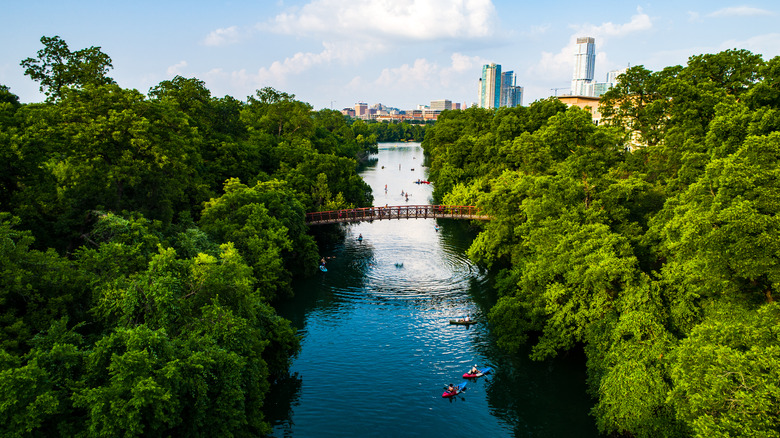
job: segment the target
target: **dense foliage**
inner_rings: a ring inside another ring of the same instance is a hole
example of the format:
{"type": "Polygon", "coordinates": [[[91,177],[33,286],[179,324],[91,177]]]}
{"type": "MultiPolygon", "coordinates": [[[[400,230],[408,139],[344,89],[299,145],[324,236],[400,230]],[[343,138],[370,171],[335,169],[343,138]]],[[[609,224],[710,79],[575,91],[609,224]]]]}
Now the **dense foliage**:
{"type": "Polygon", "coordinates": [[[47,94],[46,103],[24,104],[5,86],[0,86],[0,420],[1,436],[258,436],[270,431],[261,412],[271,380],[287,372],[290,357],[298,351],[298,338],[288,322],[275,314],[274,299],[290,295],[292,277],[312,273],[318,264],[317,247],[305,224],[305,212],[371,205],[371,190],[356,173],[356,160],[377,146],[332,110],[313,111],[310,105],[267,87],[245,101],[213,97],[201,80],[178,77],[159,83],[146,96],[135,90],[122,88],[107,76],[112,60],[95,47],[72,52],[59,37],[45,38],[39,55],[21,63],[47,94]]]}
{"type": "Polygon", "coordinates": [[[413,124],[405,122],[396,123],[384,122],[378,122],[374,121],[366,123],[359,119],[354,121],[353,127],[356,131],[363,131],[375,137],[376,141],[383,142],[406,141],[412,141],[421,142],[424,138],[426,125],[417,123],[413,124]],[[365,127],[358,128],[361,124],[365,127]]]}
{"type": "Polygon", "coordinates": [[[594,124],[588,111],[566,106],[554,99],[538,101],[527,107],[445,112],[427,133],[423,146],[429,158],[436,199],[457,205],[477,204],[492,217],[468,251],[472,258],[500,270],[500,299],[489,315],[500,345],[512,352],[530,341],[533,359],[543,360],[580,345],[587,352],[588,386],[596,400],[592,413],[602,434],[618,436],[779,436],[780,430],[780,308],[776,302],[780,280],[780,56],[768,61],[745,50],[730,50],[716,54],[691,57],[687,64],[653,72],[633,66],[600,101],[604,124],[594,124]]]}

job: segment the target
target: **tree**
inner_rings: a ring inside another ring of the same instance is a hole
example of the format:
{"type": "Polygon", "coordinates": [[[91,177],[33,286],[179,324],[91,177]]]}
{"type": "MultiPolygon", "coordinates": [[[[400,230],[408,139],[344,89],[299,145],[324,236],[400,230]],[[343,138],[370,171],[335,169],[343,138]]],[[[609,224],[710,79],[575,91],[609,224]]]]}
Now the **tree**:
{"type": "Polygon", "coordinates": [[[45,47],[38,51],[37,58],[28,58],[20,62],[25,69],[25,74],[40,83],[40,91],[44,92],[50,99],[60,99],[64,87],[70,87],[81,88],[87,85],[107,85],[115,82],[106,74],[113,67],[110,57],[102,52],[99,47],[92,47],[71,52],[66,42],[58,36],[50,37],[43,36],[40,41],[45,47]]]}
{"type": "Polygon", "coordinates": [[[216,241],[233,243],[246,261],[255,270],[257,277],[256,287],[262,291],[263,296],[269,299],[275,298],[279,293],[290,294],[291,272],[311,272],[316,266],[317,254],[313,239],[303,232],[305,226],[305,210],[293,191],[288,188],[285,183],[273,180],[248,187],[236,179],[230,179],[225,183],[224,195],[207,202],[199,224],[203,230],[213,236],[216,241]],[[291,269],[286,271],[285,265],[291,269]]]}
{"type": "Polygon", "coordinates": [[[755,310],[739,305],[720,303],[704,321],[693,329],[689,337],[681,341],[680,346],[673,352],[671,374],[673,388],[668,395],[668,403],[676,408],[677,417],[688,424],[694,435],[699,437],[720,436],[776,436],[780,430],[780,353],[777,322],[780,318],[780,308],[777,303],[764,304],[755,310]]]}
{"type": "Polygon", "coordinates": [[[688,290],[701,297],[726,296],[737,297],[754,302],[773,302],[780,282],[780,244],[777,237],[780,232],[778,213],[780,206],[780,173],[777,164],[780,159],[780,132],[760,137],[748,137],[742,146],[733,154],[710,163],[701,179],[689,187],[687,191],[670,200],[653,225],[664,237],[664,251],[670,258],[666,273],[674,278],[674,273],[689,272],[688,278],[676,278],[673,282],[683,282],[688,290]],[[675,266],[694,264],[695,270],[681,270],[675,266]]]}
{"type": "Polygon", "coordinates": [[[46,329],[56,320],[66,316],[78,321],[86,317],[85,313],[89,304],[89,295],[83,273],[74,267],[73,263],[50,250],[44,252],[31,249],[34,239],[29,231],[19,229],[20,220],[7,214],[0,211],[0,284],[0,349],[21,355],[29,350],[32,336],[46,329]]]}
{"type": "Polygon", "coordinates": [[[198,152],[199,135],[187,122],[186,116],[170,103],[149,102],[136,90],[126,90],[115,85],[89,86],[81,90],[71,89],[64,93],[56,108],[56,129],[47,129],[41,133],[56,142],[57,149],[50,166],[60,192],[58,197],[62,215],[74,229],[82,225],[84,208],[115,211],[134,210],[151,219],[158,219],[167,224],[173,220],[174,214],[186,206],[189,211],[192,204],[190,196],[202,199],[201,185],[195,171],[200,159],[198,152]]]}

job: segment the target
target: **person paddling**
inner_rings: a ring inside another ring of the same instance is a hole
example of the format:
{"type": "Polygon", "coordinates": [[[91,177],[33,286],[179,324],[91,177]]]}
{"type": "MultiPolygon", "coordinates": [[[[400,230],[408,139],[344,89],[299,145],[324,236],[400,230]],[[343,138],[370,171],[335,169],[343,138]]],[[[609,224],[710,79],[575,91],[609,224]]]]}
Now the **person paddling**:
{"type": "Polygon", "coordinates": [[[451,383],[450,383],[447,390],[450,394],[456,394],[457,392],[457,388],[451,383]]]}

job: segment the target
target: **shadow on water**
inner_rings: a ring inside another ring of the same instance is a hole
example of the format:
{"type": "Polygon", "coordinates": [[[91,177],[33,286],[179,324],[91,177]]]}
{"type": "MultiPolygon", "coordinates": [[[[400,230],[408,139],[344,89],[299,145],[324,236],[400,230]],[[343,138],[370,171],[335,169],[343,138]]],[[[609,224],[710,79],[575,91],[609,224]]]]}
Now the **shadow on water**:
{"type": "MultiPolygon", "coordinates": [[[[426,437],[430,436],[467,437],[484,436],[581,437],[598,436],[588,412],[592,404],[585,391],[585,359],[581,351],[543,362],[530,361],[527,350],[510,356],[498,349],[485,316],[496,300],[490,273],[472,263],[464,254],[476,234],[466,221],[421,219],[378,221],[347,226],[344,241],[326,250],[329,271],[295,282],[295,298],[278,306],[280,315],[290,320],[302,339],[302,352],[294,359],[290,375],[273,385],[266,407],[267,418],[274,427],[273,436],[385,436],[426,437]],[[494,366],[494,373],[469,382],[466,392],[450,399],[441,399],[444,384],[461,382],[461,375],[473,364],[494,366]],[[472,326],[450,325],[448,320],[468,315],[478,323],[472,326]]],[[[401,204],[401,189],[417,201],[430,199],[431,186],[411,183],[426,175],[418,168],[422,154],[419,146],[403,144],[392,148],[380,148],[378,163],[365,167],[361,174],[375,190],[375,204],[401,204]]]]}

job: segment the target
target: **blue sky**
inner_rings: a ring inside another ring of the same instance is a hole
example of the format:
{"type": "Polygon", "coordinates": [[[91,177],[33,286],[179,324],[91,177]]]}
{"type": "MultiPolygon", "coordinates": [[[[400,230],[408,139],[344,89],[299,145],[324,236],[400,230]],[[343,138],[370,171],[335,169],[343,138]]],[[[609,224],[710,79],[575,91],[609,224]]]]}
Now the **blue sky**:
{"type": "Polygon", "coordinates": [[[139,0],[124,2],[87,1],[7,0],[3,3],[4,23],[0,30],[0,84],[6,85],[25,102],[42,101],[37,84],[24,75],[19,61],[37,54],[41,36],[61,36],[73,51],[97,45],[112,58],[114,67],[110,74],[124,88],[134,88],[144,93],[160,82],[178,75],[202,79],[215,97],[229,95],[242,100],[266,85],[291,94],[319,109],[353,106],[355,102],[381,103],[407,110],[440,98],[469,104],[475,101],[482,64],[494,62],[517,74],[519,85],[525,87],[524,105],[553,94],[552,88],[570,86],[574,59],[574,41],[579,35],[596,37],[596,80],[603,81],[607,71],[638,64],[652,70],[685,63],[689,56],[737,48],[760,54],[767,60],[780,55],[780,5],[775,1],[684,1],[614,2],[487,0],[381,0],[157,1],[139,0]]]}

